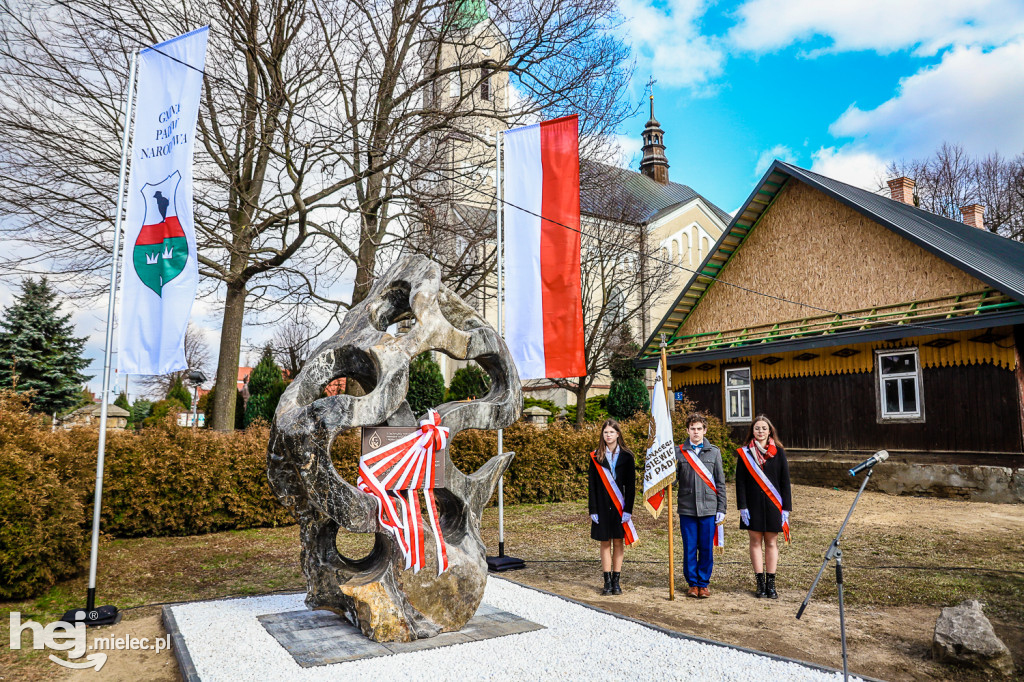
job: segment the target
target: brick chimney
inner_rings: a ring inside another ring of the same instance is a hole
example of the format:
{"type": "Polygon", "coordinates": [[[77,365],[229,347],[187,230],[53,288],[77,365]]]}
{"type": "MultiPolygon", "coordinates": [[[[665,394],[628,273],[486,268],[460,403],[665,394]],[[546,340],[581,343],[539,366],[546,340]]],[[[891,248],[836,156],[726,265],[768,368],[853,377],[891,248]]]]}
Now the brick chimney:
{"type": "Polygon", "coordinates": [[[914,197],[915,180],[904,176],[887,181],[891,194],[891,199],[913,206],[914,204],[914,197]]]}
{"type": "Polygon", "coordinates": [[[984,206],[976,203],[961,207],[961,211],[964,223],[970,226],[985,230],[984,221],[984,206]]]}

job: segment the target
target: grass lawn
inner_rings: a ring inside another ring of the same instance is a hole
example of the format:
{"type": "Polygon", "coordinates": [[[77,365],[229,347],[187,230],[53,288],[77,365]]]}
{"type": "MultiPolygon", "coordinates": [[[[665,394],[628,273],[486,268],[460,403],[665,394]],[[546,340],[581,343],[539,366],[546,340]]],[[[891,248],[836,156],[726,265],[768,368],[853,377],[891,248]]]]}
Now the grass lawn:
{"type": "MultiPolygon", "coordinates": [[[[780,601],[755,600],[745,532],[739,530],[736,511],[728,515],[725,551],[716,558],[711,600],[686,600],[681,561],[682,543],[675,537],[676,601],[668,601],[668,537],[666,516],[655,522],[642,508],[634,515],[641,541],[627,550],[621,597],[601,597],[598,591],[601,576],[597,544],[590,540],[585,501],[506,508],[506,551],[529,562],[527,569],[506,575],[511,579],[687,633],[841,668],[838,611],[833,570],[827,570],[803,619],[794,616],[854,496],[853,492],[794,486],[793,544],[782,548],[779,572],[780,601]]],[[[977,673],[939,665],[927,656],[939,608],[970,598],[980,599],[1000,636],[1020,663],[1024,662],[1024,507],[865,493],[843,538],[848,636],[852,671],[887,679],[986,679],[977,673]]],[[[155,618],[162,603],[305,589],[298,563],[298,534],[296,526],[228,532],[195,537],[112,540],[101,543],[98,603],[126,608],[125,621],[144,620],[164,634],[155,618]]],[[[85,577],[60,584],[34,600],[0,603],[0,642],[8,642],[9,612],[20,611],[23,619],[49,623],[85,600],[85,577]]],[[[47,660],[45,651],[15,650],[0,647],[0,680],[48,679],[71,675],[47,660]]],[[[93,679],[133,679],[132,665],[118,662],[120,652],[110,652],[109,666],[93,679]]],[[[484,511],[484,538],[491,553],[497,548],[497,512],[492,508],[484,511]]],[[[350,557],[369,547],[368,536],[344,536],[338,546],[350,557]]],[[[177,671],[169,657],[159,679],[176,679],[177,671]]],[[[134,679],[150,679],[137,670],[134,679]]]]}

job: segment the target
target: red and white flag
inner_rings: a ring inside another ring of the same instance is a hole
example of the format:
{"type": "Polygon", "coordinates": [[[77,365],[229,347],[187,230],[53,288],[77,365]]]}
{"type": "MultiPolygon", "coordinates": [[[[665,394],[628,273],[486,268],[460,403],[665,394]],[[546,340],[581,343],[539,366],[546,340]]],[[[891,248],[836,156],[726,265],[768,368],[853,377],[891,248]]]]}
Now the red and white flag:
{"type": "Polygon", "coordinates": [[[574,115],[511,130],[505,133],[505,285],[506,342],[522,379],[576,377],[586,375],[581,287],[578,117],[574,115]]]}

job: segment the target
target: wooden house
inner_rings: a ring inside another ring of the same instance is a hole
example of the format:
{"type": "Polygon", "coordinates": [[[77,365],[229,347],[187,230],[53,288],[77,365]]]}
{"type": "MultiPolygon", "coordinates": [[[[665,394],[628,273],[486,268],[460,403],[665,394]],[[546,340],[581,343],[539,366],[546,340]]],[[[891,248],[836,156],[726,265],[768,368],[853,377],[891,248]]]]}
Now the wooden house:
{"type": "Polygon", "coordinates": [[[891,454],[890,463],[878,468],[879,487],[896,492],[929,492],[1000,501],[1024,501],[1024,369],[1024,245],[982,229],[980,206],[963,207],[966,224],[913,207],[913,182],[905,178],[890,181],[891,199],[779,161],[774,162],[648,339],[638,364],[657,366],[661,334],[665,335],[672,386],[703,409],[724,419],[737,441],[746,436],[753,416],[764,412],[775,422],[786,445],[795,479],[837,485],[850,464],[884,448],[891,454]]]}

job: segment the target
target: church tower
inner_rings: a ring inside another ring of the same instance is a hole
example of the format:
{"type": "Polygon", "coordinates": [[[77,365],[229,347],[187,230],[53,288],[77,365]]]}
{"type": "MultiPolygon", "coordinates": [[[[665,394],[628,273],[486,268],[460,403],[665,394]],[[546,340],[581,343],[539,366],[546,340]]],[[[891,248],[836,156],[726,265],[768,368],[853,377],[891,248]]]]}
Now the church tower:
{"type": "Polygon", "coordinates": [[[640,173],[662,184],[669,184],[669,165],[665,154],[664,133],[654,115],[654,99],[653,91],[650,97],[650,117],[642,134],[643,144],[642,149],[643,155],[640,165],[640,173]]]}

